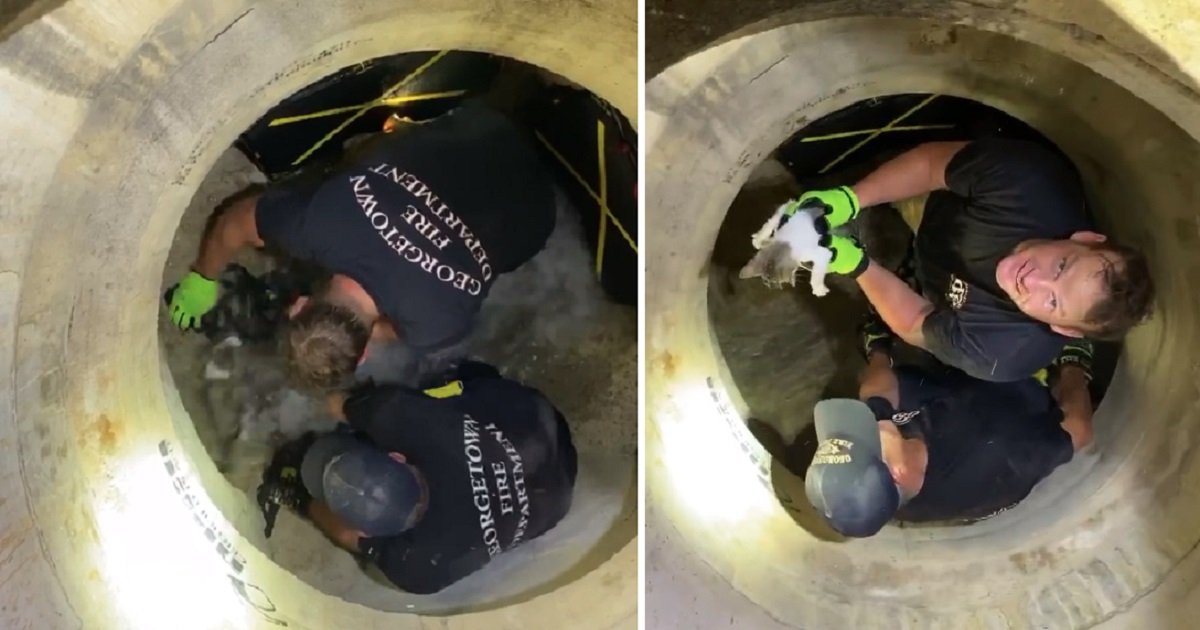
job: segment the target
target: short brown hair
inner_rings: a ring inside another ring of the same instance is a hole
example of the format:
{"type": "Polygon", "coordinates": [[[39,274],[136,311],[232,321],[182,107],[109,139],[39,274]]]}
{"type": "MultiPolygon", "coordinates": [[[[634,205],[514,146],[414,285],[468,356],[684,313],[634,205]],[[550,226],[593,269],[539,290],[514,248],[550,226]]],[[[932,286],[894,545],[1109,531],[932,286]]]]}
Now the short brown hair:
{"type": "Polygon", "coordinates": [[[352,383],[355,371],[368,343],[371,332],[370,326],[350,308],[330,302],[314,300],[305,305],[290,322],[287,333],[286,351],[289,380],[298,387],[326,391],[348,388],[352,383]]]}
{"type": "Polygon", "coordinates": [[[1131,247],[1104,242],[1095,244],[1091,247],[1103,256],[1106,261],[1102,272],[1106,296],[1090,309],[1086,317],[1089,327],[1088,336],[1099,340],[1114,341],[1120,340],[1134,327],[1148,319],[1152,312],[1156,294],[1156,290],[1147,259],[1143,253],[1131,247]]]}

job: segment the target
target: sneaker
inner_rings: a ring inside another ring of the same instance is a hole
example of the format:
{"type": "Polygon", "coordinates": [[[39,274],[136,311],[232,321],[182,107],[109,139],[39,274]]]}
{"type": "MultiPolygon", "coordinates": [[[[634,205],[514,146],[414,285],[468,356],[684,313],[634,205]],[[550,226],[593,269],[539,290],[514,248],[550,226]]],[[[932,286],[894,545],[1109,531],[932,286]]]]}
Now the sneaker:
{"type": "Polygon", "coordinates": [[[872,310],[859,327],[858,333],[859,339],[859,349],[864,359],[869,360],[874,353],[881,352],[890,357],[893,345],[894,336],[883,320],[872,310]]]}

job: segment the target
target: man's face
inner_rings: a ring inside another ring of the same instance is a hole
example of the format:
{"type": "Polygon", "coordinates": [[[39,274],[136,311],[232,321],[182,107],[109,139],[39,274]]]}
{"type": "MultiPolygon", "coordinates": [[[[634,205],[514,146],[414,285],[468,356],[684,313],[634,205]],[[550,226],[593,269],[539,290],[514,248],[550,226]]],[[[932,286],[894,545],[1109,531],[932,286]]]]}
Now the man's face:
{"type": "Polygon", "coordinates": [[[1082,336],[1087,329],[1086,316],[1090,309],[1105,296],[1104,269],[1115,261],[1107,259],[1105,254],[1087,246],[1091,243],[1104,242],[1105,236],[1090,232],[1077,232],[1068,240],[1036,240],[1023,242],[1008,256],[1001,260],[996,269],[996,280],[999,286],[1016,304],[1021,311],[1032,318],[1050,325],[1059,334],[1075,337],[1082,336]]]}

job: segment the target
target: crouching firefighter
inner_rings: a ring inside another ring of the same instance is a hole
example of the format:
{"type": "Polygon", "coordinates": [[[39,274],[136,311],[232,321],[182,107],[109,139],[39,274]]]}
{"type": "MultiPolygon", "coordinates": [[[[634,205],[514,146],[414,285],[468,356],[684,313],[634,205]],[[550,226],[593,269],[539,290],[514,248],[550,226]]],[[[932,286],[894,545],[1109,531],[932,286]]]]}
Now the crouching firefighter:
{"type": "Polygon", "coordinates": [[[370,385],[331,399],[330,411],[344,423],[331,433],[307,436],[280,449],[265,474],[257,495],[266,519],[268,538],[281,505],[312,521],[334,543],[374,565],[398,588],[418,595],[438,592],[487,565],[491,559],[551,530],[570,509],[578,460],[564,416],[539,391],[500,376],[493,367],[471,361],[458,367],[443,387],[420,391],[397,385],[370,385]]]}

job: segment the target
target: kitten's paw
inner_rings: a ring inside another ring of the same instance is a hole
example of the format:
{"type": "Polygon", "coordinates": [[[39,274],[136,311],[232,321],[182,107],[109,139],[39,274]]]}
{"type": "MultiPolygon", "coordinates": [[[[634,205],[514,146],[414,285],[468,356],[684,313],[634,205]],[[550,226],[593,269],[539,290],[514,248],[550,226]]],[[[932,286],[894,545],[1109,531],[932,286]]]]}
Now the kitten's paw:
{"type": "Polygon", "coordinates": [[[823,297],[829,293],[828,287],[822,283],[822,284],[812,286],[812,291],[815,296],[819,297],[823,297]]]}
{"type": "Polygon", "coordinates": [[[757,250],[761,250],[768,244],[772,237],[772,233],[769,231],[764,229],[753,235],[751,240],[753,247],[757,250]]]}

